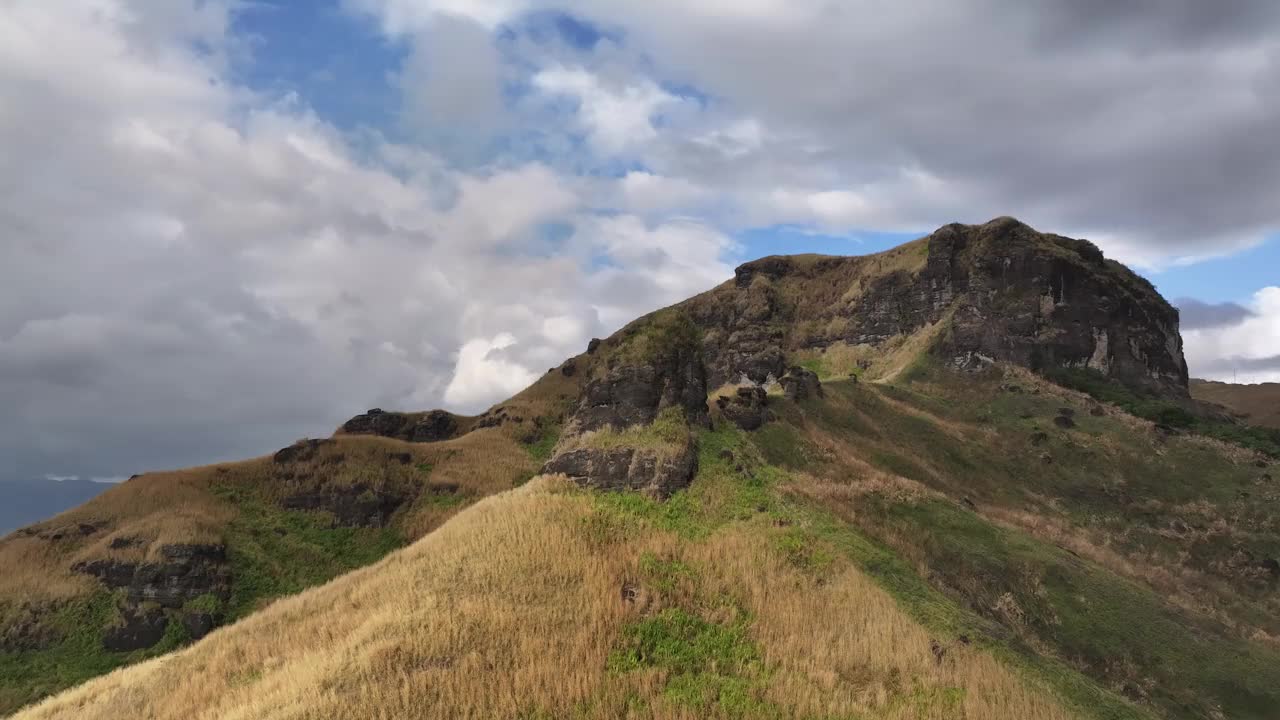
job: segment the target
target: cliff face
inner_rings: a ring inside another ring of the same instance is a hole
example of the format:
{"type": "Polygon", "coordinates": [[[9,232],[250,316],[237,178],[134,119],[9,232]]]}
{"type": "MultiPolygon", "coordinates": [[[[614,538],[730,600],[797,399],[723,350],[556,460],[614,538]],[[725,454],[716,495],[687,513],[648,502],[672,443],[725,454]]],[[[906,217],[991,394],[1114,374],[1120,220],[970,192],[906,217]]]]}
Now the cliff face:
{"type": "Polygon", "coordinates": [[[679,409],[688,424],[706,424],[709,392],[724,415],[744,427],[757,427],[768,419],[767,393],[754,391],[774,384],[795,400],[822,394],[818,376],[797,364],[804,357],[821,364],[828,355],[843,359],[843,368],[826,367],[828,378],[869,368],[900,348],[905,359],[926,350],[959,370],[1003,361],[1034,369],[1090,368],[1134,387],[1177,398],[1187,398],[1187,376],[1176,312],[1147,282],[1085,241],[1040,233],[1009,217],[980,225],[947,225],[922,239],[877,255],[851,257],[771,256],[739,266],[732,281],[678,305],[638,320],[579,358],[588,379],[545,473],[564,473],[585,486],[613,489],[639,489],[662,497],[688,484],[696,469],[696,450],[685,437],[667,437],[656,447],[645,431],[666,408],[679,409]]]}
{"type": "Polygon", "coordinates": [[[1011,218],[1001,218],[982,225],[946,225],[926,238],[879,255],[856,257],[769,257],[739,266],[734,280],[685,304],[705,331],[705,358],[712,387],[745,379],[756,383],[782,377],[789,356],[798,351],[821,351],[836,345],[861,347],[869,354],[896,340],[942,322],[932,352],[963,368],[1000,360],[1039,370],[1054,367],[1091,368],[1129,385],[1180,397],[1187,396],[1187,374],[1178,327],[1178,313],[1149,283],[1119,263],[1106,259],[1092,243],[1038,232],[1011,218]]]}

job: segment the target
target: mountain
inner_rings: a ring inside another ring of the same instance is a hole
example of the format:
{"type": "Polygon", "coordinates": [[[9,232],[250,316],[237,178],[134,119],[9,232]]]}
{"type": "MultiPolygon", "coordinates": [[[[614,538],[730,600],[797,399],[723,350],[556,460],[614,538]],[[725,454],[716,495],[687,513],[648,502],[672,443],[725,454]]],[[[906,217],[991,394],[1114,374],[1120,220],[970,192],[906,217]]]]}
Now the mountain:
{"type": "Polygon", "coordinates": [[[1189,390],[1196,399],[1222,406],[1234,415],[1251,424],[1280,430],[1280,383],[1236,384],[1213,381],[1192,379],[1189,390]]]}
{"type": "Polygon", "coordinates": [[[213,717],[812,718],[1275,718],[1280,706],[1280,490],[1274,480],[1277,437],[1199,402],[1189,392],[1176,311],[1145,281],[1086,242],[1038,232],[1008,217],[980,226],[952,225],[888,252],[863,257],[775,256],[745,264],[718,288],[637,320],[478,417],[369,410],[324,439],[306,440],[257,460],[134,477],[87,504],[0,540],[0,704],[10,710],[111,669],[165,653],[207,634],[191,648],[91,681],[17,714],[21,718],[213,717]]]}
{"type": "Polygon", "coordinates": [[[18,528],[48,518],[82,503],[103,492],[110,484],[78,480],[53,481],[45,479],[23,480],[0,481],[0,535],[6,534],[18,528]]]}

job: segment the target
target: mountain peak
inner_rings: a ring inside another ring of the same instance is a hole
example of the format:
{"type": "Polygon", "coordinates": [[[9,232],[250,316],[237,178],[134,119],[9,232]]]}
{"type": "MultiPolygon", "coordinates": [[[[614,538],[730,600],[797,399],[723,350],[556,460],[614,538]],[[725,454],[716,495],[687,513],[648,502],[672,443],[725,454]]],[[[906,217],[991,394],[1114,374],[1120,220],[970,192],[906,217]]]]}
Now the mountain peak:
{"type": "Polygon", "coordinates": [[[930,330],[929,349],[960,367],[1005,360],[1031,369],[1090,368],[1135,388],[1181,397],[1187,396],[1187,376],[1176,311],[1147,281],[1119,263],[1108,259],[1091,242],[1040,232],[1013,217],[999,217],[981,225],[947,224],[928,236],[882,253],[865,256],[769,256],[739,266],[733,281],[686,303],[702,325],[714,332],[709,371],[715,383],[743,376],[760,383],[768,373],[781,374],[781,355],[798,354],[835,363],[847,372],[891,355],[904,340],[930,330]]]}

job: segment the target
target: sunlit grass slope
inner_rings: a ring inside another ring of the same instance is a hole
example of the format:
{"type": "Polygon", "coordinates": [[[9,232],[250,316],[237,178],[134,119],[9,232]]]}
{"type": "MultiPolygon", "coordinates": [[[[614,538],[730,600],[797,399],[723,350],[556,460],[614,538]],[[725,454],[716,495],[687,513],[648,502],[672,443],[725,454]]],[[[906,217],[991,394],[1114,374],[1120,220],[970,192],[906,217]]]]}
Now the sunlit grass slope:
{"type": "Polygon", "coordinates": [[[167,653],[191,641],[179,622],[170,622],[163,641],[145,650],[114,652],[103,647],[103,631],[121,622],[123,598],[75,567],[93,561],[132,563],[161,561],[168,545],[213,543],[225,546],[231,597],[198,596],[173,612],[202,611],[228,621],[243,617],[278,596],[295,593],[372,562],[422,536],[480,498],[509,489],[532,478],[558,435],[558,420],[568,400],[576,396],[578,380],[556,370],[502,405],[526,422],[479,429],[445,442],[413,443],[373,436],[337,435],[303,459],[277,464],[272,456],[181,470],[143,474],[66,513],[0,539],[0,715],[121,666],[167,653]],[[284,498],[307,494],[366,493],[404,498],[381,526],[343,527],[327,510],[287,509],[284,498]],[[10,637],[41,637],[34,647],[13,647],[10,637]]]}
{"type": "Polygon", "coordinates": [[[822,538],[817,516],[780,496],[789,475],[764,462],[748,438],[723,428],[703,435],[703,469],[693,487],[664,504],[635,495],[597,495],[574,490],[548,477],[478,503],[415,544],[320,588],[282,600],[176,654],[115,672],[19,714],[19,718],[518,718],[969,718],[985,720],[1076,717],[1034,673],[1002,664],[987,643],[929,631],[861,570],[838,536],[822,538]]]}

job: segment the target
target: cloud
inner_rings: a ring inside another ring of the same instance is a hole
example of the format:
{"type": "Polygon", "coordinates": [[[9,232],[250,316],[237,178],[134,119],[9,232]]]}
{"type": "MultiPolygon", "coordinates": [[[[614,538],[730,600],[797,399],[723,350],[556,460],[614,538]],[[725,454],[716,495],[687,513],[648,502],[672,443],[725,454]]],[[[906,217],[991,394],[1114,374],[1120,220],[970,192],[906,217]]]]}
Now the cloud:
{"type": "MultiPolygon", "coordinates": [[[[621,3],[592,0],[345,0],[344,8],[371,17],[407,55],[393,76],[404,102],[403,127],[344,134],[309,109],[305,98],[268,96],[240,84],[231,67],[253,59],[235,32],[233,1],[96,0],[92,3],[9,3],[0,20],[0,219],[0,286],[0,452],[22,476],[110,477],[262,453],[305,435],[321,435],[366,406],[479,410],[635,316],[708,288],[731,275],[734,230],[786,222],[821,230],[917,230],[1011,213],[1048,230],[1096,237],[1111,255],[1153,266],[1232,252],[1278,227],[1271,190],[1280,184],[1280,150],[1266,140],[1280,120],[1280,5],[1228,0],[1208,15],[1201,4],[1014,3],[1010,0],[870,4],[769,0],[621,3]],[[591,44],[548,39],[543,11],[562,11],[601,33],[591,44]]],[[[1242,362],[1257,375],[1277,353],[1278,301],[1264,292],[1235,326],[1189,320],[1187,345],[1193,371],[1222,374],[1242,362]]]]}
{"type": "Polygon", "coordinates": [[[462,142],[479,147],[504,124],[501,59],[489,30],[474,20],[449,15],[441,18],[417,33],[397,78],[403,99],[402,118],[409,129],[423,138],[439,138],[453,143],[462,142]]]}
{"type": "Polygon", "coordinates": [[[595,150],[605,156],[618,155],[653,140],[658,134],[653,123],[653,117],[666,107],[681,102],[679,98],[661,89],[651,80],[640,78],[612,86],[585,69],[557,66],[542,70],[532,77],[532,85],[546,94],[570,96],[578,103],[576,118],[595,150]]]}
{"type": "Polygon", "coordinates": [[[1227,309],[1227,313],[1235,317],[1234,321],[1184,329],[1184,341],[1189,368],[1193,376],[1209,379],[1254,383],[1280,381],[1280,287],[1268,287],[1257,292],[1246,307],[1235,306],[1245,313],[1242,318],[1236,308],[1227,309]]]}
{"type": "Polygon", "coordinates": [[[480,338],[467,341],[460,349],[453,377],[444,393],[445,402],[460,406],[472,406],[489,401],[493,398],[495,387],[505,396],[513,395],[537,380],[537,375],[503,356],[502,351],[516,344],[516,339],[511,333],[503,333],[489,339],[480,338]]]}
{"type": "MultiPolygon", "coordinates": [[[[558,2],[479,4],[474,12],[516,34],[523,14],[551,7],[608,30],[620,39],[568,60],[555,50],[520,57],[536,86],[580,101],[574,116],[598,151],[634,153],[649,173],[715,189],[762,225],[797,218],[834,231],[924,228],[1009,214],[1059,233],[1097,238],[1111,257],[1153,268],[1241,250],[1280,230],[1271,190],[1280,184],[1280,146],[1267,141],[1280,116],[1280,6],[1268,0],[1231,0],[1208,7],[1192,0],[1164,3],[1043,2],[1030,5],[1013,0],[917,1],[897,3],[752,0],[728,2],[563,0],[558,2]],[[678,110],[679,119],[655,124],[651,117],[670,87],[692,88],[704,101],[678,110]],[[779,193],[786,202],[758,203],[779,193]]],[[[363,0],[365,9],[402,25],[411,14],[420,25],[457,8],[430,1],[363,0]]]]}
{"type": "Polygon", "coordinates": [[[295,98],[265,97],[233,82],[222,58],[237,44],[227,33],[230,4],[192,3],[193,12],[146,13],[147,3],[104,0],[91,6],[68,3],[17,4],[0,15],[0,166],[4,303],[0,303],[0,452],[19,476],[68,475],[103,478],[260,454],[304,436],[327,435],[340,421],[367,407],[483,409],[623,321],[730,275],[714,256],[726,240],[712,231],[681,230],[683,239],[711,249],[660,249],[672,232],[616,216],[617,228],[642,227],[627,237],[652,248],[642,256],[602,225],[595,209],[584,205],[581,183],[543,162],[498,160],[463,169],[426,147],[393,143],[376,134],[344,136],[295,98]],[[632,285],[633,291],[616,293],[608,278],[632,285]]]}
{"type": "Polygon", "coordinates": [[[1180,312],[1180,325],[1183,330],[1201,329],[1237,325],[1254,316],[1253,310],[1234,302],[1206,303],[1190,298],[1181,298],[1174,302],[1180,312]]]}

